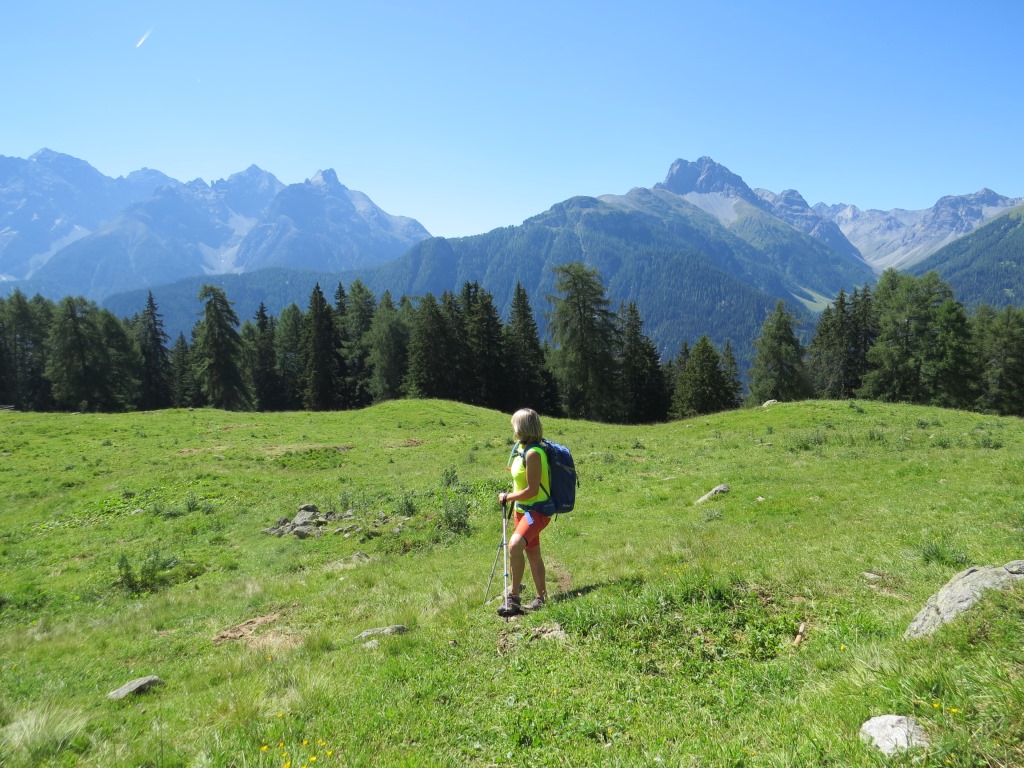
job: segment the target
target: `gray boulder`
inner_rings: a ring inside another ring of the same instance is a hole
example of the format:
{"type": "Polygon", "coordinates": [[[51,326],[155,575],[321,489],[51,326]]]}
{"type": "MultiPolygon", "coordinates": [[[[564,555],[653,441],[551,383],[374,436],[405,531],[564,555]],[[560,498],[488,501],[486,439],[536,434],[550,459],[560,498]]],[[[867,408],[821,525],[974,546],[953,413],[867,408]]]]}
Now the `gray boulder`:
{"type": "Polygon", "coordinates": [[[709,500],[718,495],[729,493],[731,489],[727,484],[722,484],[715,487],[710,491],[695,502],[695,504],[701,504],[709,500]]]}
{"type": "Polygon", "coordinates": [[[153,687],[165,684],[157,675],[150,675],[130,681],[119,688],[107,694],[107,699],[118,700],[123,699],[130,695],[143,693],[153,687]]]}
{"type": "Polygon", "coordinates": [[[978,566],[969,568],[957,574],[937,593],[930,598],[908,627],[904,634],[905,638],[912,639],[931,635],[942,625],[952,620],[969,609],[990,589],[1004,589],[1024,579],[1024,560],[1016,560],[1001,566],[978,566]]]}
{"type": "Polygon", "coordinates": [[[264,533],[280,537],[289,534],[301,539],[320,536],[323,532],[322,528],[335,518],[333,513],[322,514],[315,505],[305,504],[299,508],[298,512],[292,519],[280,518],[274,526],[264,529],[264,533]]]}
{"type": "Polygon", "coordinates": [[[915,719],[903,716],[893,715],[883,715],[871,718],[863,724],[860,730],[861,739],[874,746],[886,755],[891,755],[902,750],[918,747],[927,747],[929,743],[927,735],[915,719]]]}

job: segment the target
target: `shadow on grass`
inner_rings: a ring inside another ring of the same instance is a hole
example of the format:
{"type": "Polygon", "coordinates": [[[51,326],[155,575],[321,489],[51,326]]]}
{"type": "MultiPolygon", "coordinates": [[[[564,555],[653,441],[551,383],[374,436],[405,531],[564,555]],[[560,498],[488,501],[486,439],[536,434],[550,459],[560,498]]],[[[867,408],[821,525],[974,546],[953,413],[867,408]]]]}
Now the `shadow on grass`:
{"type": "Polygon", "coordinates": [[[610,586],[616,582],[600,582],[593,584],[587,585],[554,595],[550,598],[552,603],[558,603],[574,599],[585,596],[594,591],[610,586]]]}

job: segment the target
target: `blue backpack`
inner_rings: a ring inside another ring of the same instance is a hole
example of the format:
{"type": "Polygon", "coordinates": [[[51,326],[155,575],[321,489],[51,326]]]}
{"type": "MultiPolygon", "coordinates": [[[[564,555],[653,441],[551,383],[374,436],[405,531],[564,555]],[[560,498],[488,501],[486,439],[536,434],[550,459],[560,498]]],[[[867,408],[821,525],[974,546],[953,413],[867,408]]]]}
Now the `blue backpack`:
{"type": "Polygon", "coordinates": [[[571,452],[566,446],[545,440],[540,443],[527,445],[520,450],[520,443],[514,446],[509,461],[510,466],[512,458],[517,453],[525,458],[525,453],[531,448],[538,448],[544,451],[547,457],[551,487],[549,491],[542,483],[541,488],[549,497],[548,501],[537,503],[533,508],[548,516],[569,512],[574,509],[576,492],[579,482],[571,452]]]}

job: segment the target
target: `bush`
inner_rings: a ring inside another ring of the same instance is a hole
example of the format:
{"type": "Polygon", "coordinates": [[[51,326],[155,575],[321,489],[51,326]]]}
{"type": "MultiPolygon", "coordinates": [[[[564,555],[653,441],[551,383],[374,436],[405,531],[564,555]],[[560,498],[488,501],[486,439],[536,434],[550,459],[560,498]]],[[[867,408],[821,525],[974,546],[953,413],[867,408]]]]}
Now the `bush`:
{"type": "Polygon", "coordinates": [[[442,508],[438,523],[438,527],[442,532],[453,535],[465,535],[470,532],[469,519],[469,504],[465,497],[449,491],[444,496],[442,503],[442,508]]]}

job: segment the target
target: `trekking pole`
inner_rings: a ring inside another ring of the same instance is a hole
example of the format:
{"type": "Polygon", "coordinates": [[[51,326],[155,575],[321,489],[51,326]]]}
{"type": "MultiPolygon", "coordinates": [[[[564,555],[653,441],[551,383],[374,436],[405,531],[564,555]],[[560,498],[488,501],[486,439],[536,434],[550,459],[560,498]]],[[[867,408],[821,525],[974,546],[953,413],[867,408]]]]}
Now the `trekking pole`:
{"type": "MultiPolygon", "coordinates": [[[[503,503],[502,510],[503,529],[501,541],[499,542],[489,579],[485,590],[484,601],[484,605],[486,605],[494,575],[498,562],[499,557],[501,557],[503,551],[507,551],[507,546],[506,537],[507,533],[506,524],[506,508],[503,503]]],[[[503,560],[505,583],[505,589],[507,593],[507,581],[508,575],[507,558],[507,554],[503,560]]]]}

